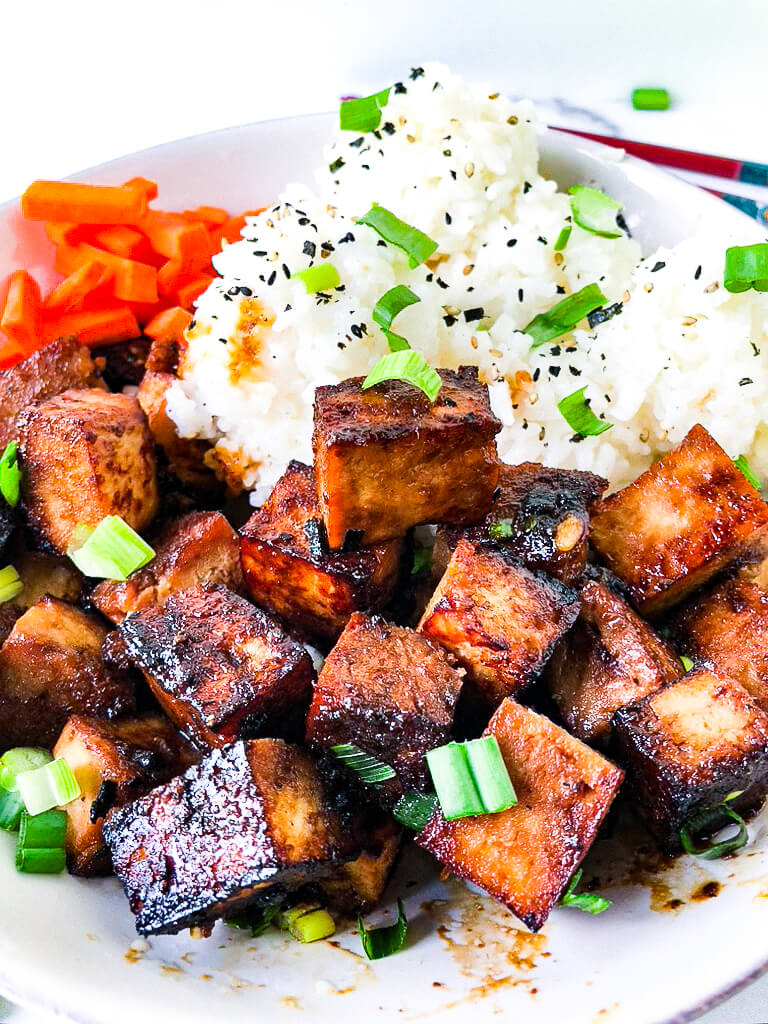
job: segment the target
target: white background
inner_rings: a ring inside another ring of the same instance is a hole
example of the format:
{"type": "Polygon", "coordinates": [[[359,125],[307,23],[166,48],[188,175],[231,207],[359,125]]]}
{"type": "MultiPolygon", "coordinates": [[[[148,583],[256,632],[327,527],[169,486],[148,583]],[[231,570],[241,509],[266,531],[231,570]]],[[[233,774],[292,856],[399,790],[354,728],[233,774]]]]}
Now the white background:
{"type": "MultiPolygon", "coordinates": [[[[768,163],[768,60],[768,1],[757,0],[447,0],[169,0],[23,2],[0,0],[0,120],[0,201],[18,195],[30,180],[68,175],[118,155],[186,135],[250,121],[332,108],[343,93],[369,93],[407,74],[410,67],[435,58],[512,95],[539,99],[548,121],[768,163]],[[673,109],[665,114],[632,112],[627,95],[638,85],[664,85],[674,96],[673,109]]],[[[768,1020],[768,980],[764,980],[701,1019],[709,1024],[760,1024],[768,1020]]],[[[19,1024],[38,1024],[32,1016],[15,1012],[0,1002],[0,1019],[19,1024]]]]}

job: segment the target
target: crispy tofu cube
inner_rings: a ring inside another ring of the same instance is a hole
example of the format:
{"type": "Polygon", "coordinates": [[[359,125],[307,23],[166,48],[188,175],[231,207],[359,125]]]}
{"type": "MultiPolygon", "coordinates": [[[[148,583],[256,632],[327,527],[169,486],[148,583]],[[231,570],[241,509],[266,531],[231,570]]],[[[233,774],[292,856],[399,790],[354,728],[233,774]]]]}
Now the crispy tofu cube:
{"type": "Polygon", "coordinates": [[[694,815],[717,806],[735,790],[743,793],[731,806],[743,810],[756,807],[768,790],[768,719],[740,684],[719,673],[702,667],[635,703],[619,709],[614,716],[614,731],[624,757],[639,811],[663,846],[673,852],[680,848],[680,829],[694,815]]]}
{"type": "Polygon", "coordinates": [[[525,568],[507,551],[491,543],[474,543],[461,539],[418,625],[420,631],[452,652],[466,672],[466,687],[483,704],[493,708],[505,697],[520,693],[539,675],[559,640],[572,626],[580,612],[577,594],[557,581],[525,568]]]}
{"type": "Polygon", "coordinates": [[[110,718],[131,713],[135,707],[134,687],[128,676],[105,663],[101,646],[108,633],[98,618],[55,598],[43,597],[17,620],[0,650],[0,750],[21,745],[52,747],[71,713],[110,718]]]}
{"type": "Polygon", "coordinates": [[[500,813],[445,821],[439,807],[415,841],[453,872],[478,886],[503,903],[534,932],[540,930],[591,845],[624,777],[622,770],[542,716],[506,698],[492,717],[485,733],[496,737],[518,799],[518,805],[500,813]]]}
{"type": "Polygon", "coordinates": [[[220,585],[203,584],[171,594],[162,607],[147,607],[128,616],[117,628],[130,659],[144,674],[154,694],[170,719],[199,746],[222,746],[241,736],[252,737],[267,730],[284,731],[303,718],[308,703],[314,674],[312,661],[306,649],[286,634],[274,618],[220,585]]]}
{"type": "Polygon", "coordinates": [[[219,511],[189,513],[169,525],[154,545],[156,557],[145,567],[136,571],[125,582],[105,580],[94,589],[90,598],[95,607],[115,623],[120,623],[128,614],[149,607],[162,606],[170,594],[203,583],[220,583],[235,592],[241,592],[244,586],[240,558],[240,541],[238,535],[219,511]]]}
{"type": "Polygon", "coordinates": [[[19,547],[14,552],[11,560],[25,587],[12,603],[23,610],[27,610],[39,601],[45,595],[73,604],[81,600],[83,589],[83,577],[70,560],[46,552],[32,551],[19,547]]]}
{"type": "Polygon", "coordinates": [[[192,747],[163,716],[154,714],[134,719],[124,719],[113,722],[75,715],[68,720],[53,750],[54,757],[64,759],[73,772],[81,790],[80,796],[63,808],[67,814],[66,846],[68,867],[71,874],[90,876],[110,873],[111,866],[102,835],[102,822],[112,810],[140,797],[156,786],[183,772],[197,759],[192,747]]]}
{"type": "Polygon", "coordinates": [[[0,648],[11,632],[15,623],[21,614],[21,610],[16,605],[9,603],[0,604],[0,648]]]}
{"type": "Polygon", "coordinates": [[[105,517],[112,514],[120,516],[135,530],[140,531],[149,525],[156,514],[158,502],[154,448],[145,418],[134,398],[90,389],[67,391],[25,411],[19,419],[23,470],[23,493],[29,524],[39,539],[63,555],[77,524],[96,526],[105,517]]]}
{"type": "Polygon", "coordinates": [[[233,744],[208,753],[200,764],[137,801],[113,812],[103,827],[115,871],[123,885],[140,934],[174,933],[184,928],[200,925],[232,912],[277,886],[289,891],[332,872],[342,863],[359,857],[361,845],[353,826],[338,813],[311,756],[305,750],[276,739],[263,739],[233,744]]]}
{"type": "Polygon", "coordinates": [[[254,513],[242,530],[242,562],[249,593],[256,603],[277,615],[292,628],[316,641],[336,640],[353,611],[380,609],[388,603],[398,581],[404,544],[400,538],[348,551],[330,551],[327,546],[313,469],[299,462],[292,461],[263,506],[254,513]]]}
{"type": "Polygon", "coordinates": [[[634,602],[642,614],[653,617],[677,603],[750,548],[762,544],[768,527],[768,506],[728,456],[701,425],[694,426],[681,443],[628,486],[602,500],[591,516],[591,542],[602,559],[628,586],[634,602]]]}
{"type": "Polygon", "coordinates": [[[606,746],[611,738],[611,719],[617,709],[654,692],[683,674],[683,665],[669,645],[619,596],[602,582],[589,581],[582,586],[579,595],[581,612],[576,625],[559,643],[546,669],[546,677],[550,692],[569,731],[587,743],[606,746]]]}
{"type": "Polygon", "coordinates": [[[395,864],[402,840],[402,829],[391,820],[385,820],[373,829],[365,849],[357,858],[342,865],[330,876],[319,881],[317,885],[332,907],[345,914],[353,914],[372,909],[381,899],[395,864]]]}
{"type": "Polygon", "coordinates": [[[412,629],[392,625],[381,618],[355,613],[327,658],[314,685],[312,701],[307,718],[307,743],[326,748],[337,744],[352,743],[394,768],[398,778],[385,782],[377,792],[387,804],[395,801],[404,789],[425,790],[430,785],[425,755],[429,750],[448,742],[462,680],[449,657],[438,645],[412,629]]]}
{"type": "Polygon", "coordinates": [[[434,404],[415,388],[396,380],[362,391],[362,378],[353,378],[335,386],[319,387],[315,393],[313,446],[320,504],[330,547],[341,548],[349,531],[367,544],[402,536],[410,527],[422,523],[444,522],[466,524],[480,521],[490,509],[499,474],[494,437],[502,425],[491,411],[487,387],[479,382],[475,367],[461,367],[457,372],[440,370],[443,386],[434,404]]]}
{"type": "Polygon", "coordinates": [[[526,566],[543,571],[570,586],[583,575],[587,559],[589,510],[602,495],[609,484],[605,479],[589,472],[548,468],[536,463],[525,463],[514,466],[500,464],[497,493],[492,508],[481,524],[467,527],[438,525],[433,552],[433,574],[437,579],[442,575],[459,540],[463,537],[471,541],[491,540],[491,528],[499,524],[508,529],[510,536],[499,541],[526,566]]]}

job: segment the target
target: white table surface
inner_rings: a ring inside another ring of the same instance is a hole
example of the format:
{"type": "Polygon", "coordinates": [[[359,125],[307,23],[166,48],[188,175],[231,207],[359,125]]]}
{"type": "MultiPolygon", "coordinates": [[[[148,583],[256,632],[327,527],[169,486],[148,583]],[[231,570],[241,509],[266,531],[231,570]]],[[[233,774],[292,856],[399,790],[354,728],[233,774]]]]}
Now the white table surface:
{"type": "MultiPolygon", "coordinates": [[[[527,95],[541,102],[542,117],[552,123],[768,163],[765,99],[768,89],[768,4],[763,0],[643,0],[642,5],[603,0],[523,2],[516,0],[280,0],[134,0],[128,5],[82,0],[2,3],[3,54],[0,63],[3,144],[0,148],[0,201],[16,196],[33,178],[55,178],[157,143],[229,125],[332,108],[343,93],[369,93],[406,75],[410,67],[434,58],[514,96],[527,95]],[[666,113],[635,113],[627,100],[632,87],[658,84],[672,91],[674,107],[666,113]]],[[[699,1019],[702,1024],[765,1024],[768,1020],[768,975],[699,1019]]],[[[19,1010],[0,1000],[0,1022],[44,1024],[37,1014],[19,1010]]],[[[733,184],[722,189],[768,200],[768,192],[733,184]]]]}

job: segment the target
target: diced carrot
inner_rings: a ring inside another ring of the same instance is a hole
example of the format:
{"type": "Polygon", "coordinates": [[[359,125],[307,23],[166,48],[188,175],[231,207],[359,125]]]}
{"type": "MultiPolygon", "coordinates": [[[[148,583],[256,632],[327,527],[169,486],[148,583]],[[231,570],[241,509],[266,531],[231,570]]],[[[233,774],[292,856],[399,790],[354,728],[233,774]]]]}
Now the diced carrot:
{"type": "Polygon", "coordinates": [[[141,219],[147,211],[147,199],[145,191],[131,187],[98,186],[72,182],[35,181],[29,186],[22,196],[22,212],[25,217],[32,220],[55,221],[82,224],[131,224],[141,219]]]}
{"type": "Polygon", "coordinates": [[[191,308],[195,299],[205,291],[214,278],[209,274],[202,274],[190,280],[179,288],[176,294],[178,305],[186,309],[191,308]]]}
{"type": "Polygon", "coordinates": [[[158,194],[158,187],[156,183],[144,177],[138,176],[125,182],[123,187],[137,189],[144,192],[148,202],[157,198],[158,194]]]}
{"type": "Polygon", "coordinates": [[[170,307],[175,304],[174,300],[171,297],[159,299],[156,303],[140,303],[132,302],[126,303],[134,314],[140,326],[142,327],[151,321],[158,313],[170,307]]]}
{"type": "Polygon", "coordinates": [[[149,247],[144,236],[134,228],[123,225],[115,225],[103,229],[97,232],[94,237],[99,246],[116,255],[132,259],[138,259],[147,254],[149,247]]]}
{"type": "Polygon", "coordinates": [[[56,271],[69,275],[85,263],[95,260],[104,264],[111,274],[113,297],[126,301],[147,302],[152,303],[157,301],[157,269],[150,265],[122,257],[86,243],[81,243],[77,248],[59,247],[56,254],[56,271]]]}
{"type": "Polygon", "coordinates": [[[144,328],[144,334],[153,339],[182,341],[184,332],[193,318],[187,310],[177,306],[158,313],[144,328]]]}
{"type": "Polygon", "coordinates": [[[119,305],[96,310],[87,310],[66,314],[46,322],[44,334],[46,342],[62,337],[74,336],[82,345],[112,344],[138,337],[141,332],[135,316],[127,305],[119,305]]]}
{"type": "Polygon", "coordinates": [[[210,206],[201,206],[196,209],[185,210],[182,215],[187,221],[194,222],[199,222],[207,226],[219,226],[225,223],[229,218],[228,212],[222,208],[218,208],[210,206]]]}
{"type": "Polygon", "coordinates": [[[207,230],[202,223],[189,223],[179,214],[156,211],[148,211],[146,215],[137,225],[148,238],[154,250],[169,259],[174,259],[183,263],[187,268],[199,270],[207,264],[211,257],[210,242],[207,230]]]}
{"type": "Polygon", "coordinates": [[[231,244],[241,240],[241,233],[246,223],[246,219],[245,215],[238,216],[229,218],[222,226],[222,237],[231,244]]]}
{"type": "Polygon", "coordinates": [[[85,297],[91,293],[110,275],[105,265],[97,260],[93,260],[83,264],[54,288],[43,302],[44,311],[48,313],[54,312],[58,315],[74,310],[83,304],[85,297]]]}
{"type": "Polygon", "coordinates": [[[45,223],[44,229],[47,237],[54,245],[76,245],[80,241],[83,230],[81,225],[75,224],[50,221],[45,223]]]}
{"type": "Polygon", "coordinates": [[[40,347],[41,339],[42,306],[40,289],[37,283],[26,270],[20,270],[13,273],[9,280],[8,289],[0,324],[0,328],[8,340],[18,346],[26,355],[40,347]]]}
{"type": "Polygon", "coordinates": [[[165,296],[172,295],[182,286],[199,275],[199,270],[190,270],[177,260],[168,260],[159,268],[157,281],[159,294],[165,296]]]}

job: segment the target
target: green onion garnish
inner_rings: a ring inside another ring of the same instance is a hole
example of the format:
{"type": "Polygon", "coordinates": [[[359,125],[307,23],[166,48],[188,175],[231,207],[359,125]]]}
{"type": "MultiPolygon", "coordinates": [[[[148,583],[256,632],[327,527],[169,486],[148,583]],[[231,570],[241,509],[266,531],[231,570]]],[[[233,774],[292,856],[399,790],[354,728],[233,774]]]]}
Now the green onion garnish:
{"type": "Polygon", "coordinates": [[[425,826],[434,813],[437,802],[436,794],[423,794],[413,790],[405,793],[397,802],[392,811],[393,816],[397,822],[415,831],[421,831],[425,826]]]}
{"type": "Polygon", "coordinates": [[[23,747],[17,747],[9,750],[0,757],[0,786],[9,791],[14,791],[18,790],[17,781],[17,776],[22,773],[42,767],[53,760],[51,754],[43,748],[23,747]]]}
{"type": "Polygon", "coordinates": [[[354,744],[345,743],[334,745],[330,749],[334,756],[359,776],[362,781],[368,784],[377,785],[382,782],[396,777],[396,773],[392,767],[370,755],[354,744]]]}
{"type": "Polygon", "coordinates": [[[60,873],[66,865],[65,842],[67,819],[66,813],[58,810],[51,810],[37,815],[31,815],[26,812],[22,812],[19,828],[15,863],[18,871],[29,873],[60,873]]]}
{"type": "Polygon", "coordinates": [[[417,575],[430,569],[432,565],[433,557],[433,545],[423,543],[417,539],[414,542],[413,564],[412,562],[411,575],[417,575]]]}
{"type": "Polygon", "coordinates": [[[514,535],[513,520],[509,519],[503,519],[497,522],[489,524],[487,531],[490,538],[494,540],[506,540],[512,538],[514,535]]]}
{"type": "Polygon", "coordinates": [[[768,243],[758,243],[748,246],[738,246],[727,248],[725,256],[724,283],[725,289],[732,293],[740,293],[752,289],[759,292],[768,291],[768,243]]]}
{"type": "Polygon", "coordinates": [[[734,465],[737,467],[753,488],[759,491],[761,490],[761,485],[760,481],[752,469],[744,455],[740,455],[734,460],[734,465]]]}
{"type": "Polygon", "coordinates": [[[443,816],[449,821],[459,818],[501,812],[516,805],[517,799],[497,741],[493,735],[462,743],[450,743],[426,753],[426,758],[443,816]]]}
{"type": "Polygon", "coordinates": [[[404,309],[413,304],[420,302],[420,298],[405,285],[398,285],[387,291],[378,301],[374,307],[372,315],[374,320],[382,329],[387,339],[391,351],[402,351],[411,347],[404,338],[390,330],[394,318],[404,309]]]}
{"type": "Polygon", "coordinates": [[[242,913],[226,920],[227,926],[240,930],[248,931],[252,937],[256,938],[266,933],[272,924],[276,922],[281,912],[281,904],[271,904],[266,906],[250,908],[242,913]]]}
{"type": "Polygon", "coordinates": [[[606,303],[606,299],[597,284],[590,284],[558,303],[545,313],[537,314],[524,330],[532,339],[531,351],[571,330],[592,311],[606,303]]]}
{"type": "Polygon", "coordinates": [[[430,402],[434,402],[442,386],[441,378],[419,353],[409,349],[408,351],[391,352],[376,363],[363,382],[361,389],[365,390],[379,383],[390,380],[401,380],[419,389],[429,398],[430,402]]]}
{"type": "Polygon", "coordinates": [[[22,811],[24,810],[24,803],[17,791],[12,792],[0,787],[0,829],[8,831],[15,831],[18,829],[22,811]]]}
{"type": "Polygon", "coordinates": [[[584,397],[586,386],[563,398],[558,404],[558,410],[574,432],[582,437],[597,436],[611,428],[613,424],[599,419],[592,411],[584,397]]]}
{"type": "Polygon", "coordinates": [[[564,250],[572,232],[572,224],[566,224],[561,230],[554,244],[553,248],[556,252],[564,250]]]}
{"type": "Polygon", "coordinates": [[[669,109],[670,103],[670,97],[668,91],[662,88],[635,88],[632,93],[632,105],[636,110],[657,111],[661,111],[669,109]]]}
{"type": "Polygon", "coordinates": [[[87,576],[124,581],[131,573],[147,564],[155,557],[155,551],[133,529],[118,516],[111,515],[104,518],[95,529],[79,524],[73,534],[67,554],[81,572],[87,576]]]}
{"type": "Polygon", "coordinates": [[[23,590],[24,586],[15,567],[10,565],[0,569],[0,604],[6,603],[15,599],[23,590]]]}
{"type": "Polygon", "coordinates": [[[365,97],[345,101],[340,106],[340,129],[362,133],[373,131],[378,128],[381,120],[381,109],[388,103],[390,89],[386,88],[375,94],[365,97]]]}
{"type": "Polygon", "coordinates": [[[279,925],[283,930],[287,930],[294,938],[303,943],[307,943],[330,937],[335,931],[335,922],[331,915],[318,904],[303,904],[281,911],[279,915],[279,925]]]}
{"type": "Polygon", "coordinates": [[[693,667],[693,661],[688,657],[683,655],[680,659],[684,670],[687,674],[693,667]]]}
{"type": "Polygon", "coordinates": [[[700,812],[690,818],[681,829],[680,834],[681,845],[686,853],[704,859],[719,859],[743,847],[747,843],[749,838],[746,824],[743,818],[728,804],[728,800],[740,795],[741,791],[732,792],[720,805],[700,812]],[[712,828],[719,823],[724,815],[739,827],[736,834],[731,837],[715,842],[714,837],[705,841],[704,845],[697,845],[694,838],[698,832],[712,828]]]}
{"type": "Polygon", "coordinates": [[[360,936],[364,952],[369,960],[377,960],[391,955],[401,950],[406,940],[408,924],[402,900],[398,898],[397,902],[398,912],[397,920],[393,925],[370,929],[366,926],[362,917],[357,918],[358,932],[360,936]]]}
{"type": "Polygon", "coordinates": [[[584,186],[572,186],[567,190],[571,198],[570,203],[572,216],[575,223],[585,230],[605,238],[619,238],[622,233],[616,222],[616,215],[623,208],[623,204],[613,199],[597,189],[584,186]]]}
{"type": "Polygon", "coordinates": [[[18,504],[20,494],[21,470],[18,461],[18,443],[14,440],[7,445],[0,457],[0,492],[9,506],[14,507],[18,504]]]}
{"type": "Polygon", "coordinates": [[[339,287],[340,279],[338,272],[333,264],[325,262],[297,272],[291,275],[291,279],[298,279],[302,281],[308,294],[314,294],[327,291],[339,287]]]}
{"type": "Polygon", "coordinates": [[[370,227],[378,233],[382,239],[401,249],[408,257],[409,266],[413,269],[430,257],[437,248],[437,243],[419,230],[403,222],[388,210],[374,203],[369,211],[356,222],[370,227]]]}
{"type": "Polygon", "coordinates": [[[583,873],[580,869],[575,872],[559,902],[559,906],[575,908],[594,915],[604,912],[610,908],[612,902],[594,893],[574,893],[580,881],[583,873]]]}
{"type": "Polygon", "coordinates": [[[37,815],[56,807],[65,805],[78,797],[81,790],[71,770],[62,757],[41,767],[18,774],[16,780],[19,792],[30,815],[37,815]]]}

